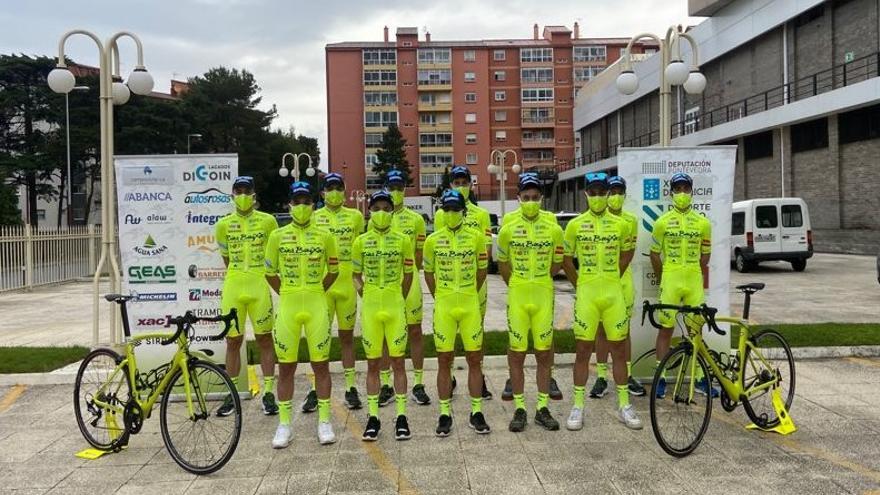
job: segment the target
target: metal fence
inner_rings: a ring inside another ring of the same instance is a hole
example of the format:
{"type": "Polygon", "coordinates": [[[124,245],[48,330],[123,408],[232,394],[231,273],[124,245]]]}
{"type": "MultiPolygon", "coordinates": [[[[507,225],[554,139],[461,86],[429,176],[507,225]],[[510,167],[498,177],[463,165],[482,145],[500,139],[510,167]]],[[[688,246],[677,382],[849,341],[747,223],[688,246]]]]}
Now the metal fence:
{"type": "Polygon", "coordinates": [[[93,225],[83,226],[73,226],[66,230],[45,230],[35,229],[28,225],[20,226],[0,226],[0,293],[73,280],[93,275],[97,259],[101,246],[101,228],[93,225]]]}

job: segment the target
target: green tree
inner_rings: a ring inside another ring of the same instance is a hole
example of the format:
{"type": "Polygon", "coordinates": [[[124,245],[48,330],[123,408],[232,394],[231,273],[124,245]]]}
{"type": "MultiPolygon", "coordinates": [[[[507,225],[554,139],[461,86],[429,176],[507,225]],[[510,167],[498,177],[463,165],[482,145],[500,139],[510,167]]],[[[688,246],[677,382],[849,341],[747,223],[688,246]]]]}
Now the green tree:
{"type": "Polygon", "coordinates": [[[406,148],[406,142],[396,124],[391,124],[383,135],[380,147],[376,153],[377,161],[372,167],[372,172],[376,175],[384,182],[387,175],[390,170],[395,169],[400,170],[405,177],[407,186],[412,185],[411,169],[406,157],[405,146],[406,148]]]}
{"type": "Polygon", "coordinates": [[[441,183],[437,188],[433,196],[437,198],[441,197],[443,192],[451,187],[451,171],[450,167],[446,167],[442,176],[441,183]]]}

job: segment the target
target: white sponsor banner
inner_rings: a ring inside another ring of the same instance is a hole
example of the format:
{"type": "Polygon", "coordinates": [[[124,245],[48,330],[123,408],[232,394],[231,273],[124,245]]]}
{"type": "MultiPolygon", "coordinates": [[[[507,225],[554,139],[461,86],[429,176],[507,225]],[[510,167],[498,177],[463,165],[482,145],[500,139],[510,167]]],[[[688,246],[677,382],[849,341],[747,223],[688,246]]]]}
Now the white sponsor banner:
{"type": "MultiPolygon", "coordinates": [[[[694,179],[693,208],[712,222],[712,254],[710,259],[708,288],[706,294],[706,304],[719,309],[719,314],[728,315],[730,310],[729,298],[731,213],[736,152],[736,146],[703,146],[698,147],[638,148],[621,148],[618,153],[618,172],[627,182],[627,197],[624,208],[639,217],[638,240],[632,266],[635,290],[635,301],[631,328],[633,357],[637,357],[655,347],[656,331],[648,321],[641,322],[642,302],[646,299],[656,303],[659,289],[649,258],[654,220],[672,207],[669,181],[674,173],[686,172],[694,179]]],[[[707,330],[704,334],[705,341],[716,350],[730,352],[729,335],[723,337],[707,330]]],[[[646,378],[652,376],[655,359],[650,356],[640,362],[633,374],[646,378]]]]}
{"type": "MultiPolygon", "coordinates": [[[[168,323],[169,317],[182,315],[188,310],[199,316],[214,316],[219,314],[219,304],[225,268],[217,247],[214,231],[217,220],[231,211],[231,186],[238,169],[237,154],[218,155],[183,155],[119,156],[115,157],[119,224],[119,238],[123,275],[123,293],[137,293],[138,299],[129,303],[129,318],[133,335],[148,332],[171,332],[175,329],[168,323]]],[[[205,352],[216,362],[223,363],[225,359],[225,341],[208,341],[208,337],[222,331],[222,323],[197,324],[190,349],[205,352]]],[[[157,341],[149,341],[137,348],[140,369],[147,370],[167,361],[176,349],[174,345],[163,346],[157,341]]]]}

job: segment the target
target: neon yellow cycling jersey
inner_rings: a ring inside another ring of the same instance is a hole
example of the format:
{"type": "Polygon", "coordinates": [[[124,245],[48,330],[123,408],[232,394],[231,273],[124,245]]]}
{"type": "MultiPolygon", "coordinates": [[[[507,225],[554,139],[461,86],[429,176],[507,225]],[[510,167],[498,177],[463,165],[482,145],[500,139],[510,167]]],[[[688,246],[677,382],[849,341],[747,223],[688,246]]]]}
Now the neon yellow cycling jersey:
{"type": "MultiPolygon", "coordinates": [[[[466,201],[467,212],[463,220],[464,226],[478,231],[484,233],[489,243],[487,249],[491,244],[492,233],[490,216],[487,210],[476,205],[469,201],[466,201]]],[[[434,225],[435,223],[435,230],[446,227],[445,220],[445,213],[441,208],[435,212],[434,225]]]]}
{"type": "MultiPolygon", "coordinates": [[[[503,226],[516,218],[522,218],[522,211],[520,207],[514,210],[505,214],[502,219],[501,226],[503,226]]],[[[540,210],[539,214],[540,218],[545,218],[554,222],[558,223],[557,219],[555,214],[549,211],[545,210],[540,210]]]]}
{"type": "MultiPolygon", "coordinates": [[[[629,227],[630,231],[631,244],[635,250],[637,245],[638,227],[638,218],[633,214],[625,210],[621,210],[617,215],[626,221],[629,227]]],[[[628,280],[631,287],[632,282],[631,264],[627,269],[623,276],[625,284],[628,280]]],[[[608,210],[613,214],[615,213],[608,210]]]]}
{"type": "Polygon", "coordinates": [[[329,232],[316,226],[311,222],[303,228],[292,223],[273,232],[269,238],[265,261],[267,275],[279,275],[281,282],[280,294],[285,294],[301,289],[324,291],[322,282],[326,273],[338,273],[338,262],[336,242],[329,232]]]}
{"type": "Polygon", "coordinates": [[[436,295],[455,292],[477,293],[478,289],[476,285],[478,270],[486,269],[488,265],[488,259],[485,236],[479,231],[464,227],[453,230],[448,228],[442,228],[428,236],[424,248],[424,268],[426,273],[435,273],[436,295]]]}
{"type": "Polygon", "coordinates": [[[606,278],[619,281],[621,275],[619,267],[621,253],[632,250],[634,247],[631,242],[630,228],[623,218],[604,212],[598,216],[591,211],[586,211],[570,221],[566,228],[564,238],[564,255],[578,258],[579,264],[578,275],[578,284],[599,278],[606,278]]]}
{"type": "Polygon", "coordinates": [[[654,222],[651,252],[660,253],[663,257],[663,271],[670,269],[700,269],[700,259],[702,255],[711,253],[711,223],[706,217],[690,208],[683,213],[673,207],[654,222]]]}
{"type": "Polygon", "coordinates": [[[272,215],[255,210],[250,214],[244,217],[235,212],[226,215],[217,222],[215,229],[215,236],[222,256],[230,261],[226,272],[252,272],[258,275],[265,274],[265,267],[264,262],[266,245],[271,233],[278,228],[277,222],[272,215]]]}
{"type": "Polygon", "coordinates": [[[335,211],[326,206],[315,211],[311,219],[317,227],[327,230],[333,235],[337,243],[340,269],[351,268],[352,245],[355,239],[364,232],[364,216],[359,210],[342,206],[335,211]]]}
{"type": "Polygon", "coordinates": [[[563,244],[563,232],[553,216],[550,220],[547,216],[539,214],[536,220],[530,220],[520,215],[512,218],[502,226],[498,239],[498,261],[511,263],[511,275],[509,284],[510,288],[526,282],[537,282],[552,285],[550,270],[553,264],[562,262],[564,249],[563,244]]]}
{"type": "Polygon", "coordinates": [[[408,207],[404,206],[393,212],[392,221],[392,229],[402,233],[408,236],[415,252],[420,252],[423,248],[426,236],[426,228],[424,218],[419,214],[408,207]]]}
{"type": "Polygon", "coordinates": [[[414,265],[414,252],[409,239],[405,234],[392,230],[385,233],[372,229],[356,238],[352,250],[352,261],[354,273],[363,273],[364,291],[375,288],[397,287],[401,285],[405,273],[412,273],[414,265]]]}

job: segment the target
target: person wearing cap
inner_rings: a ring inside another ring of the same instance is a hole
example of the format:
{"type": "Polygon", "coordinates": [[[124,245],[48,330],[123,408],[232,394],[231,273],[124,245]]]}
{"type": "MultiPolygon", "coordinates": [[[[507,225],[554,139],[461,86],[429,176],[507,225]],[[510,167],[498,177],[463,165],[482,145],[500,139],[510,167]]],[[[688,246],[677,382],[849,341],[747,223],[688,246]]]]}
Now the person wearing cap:
{"type": "MultiPolygon", "coordinates": [[[[275,378],[275,357],[272,339],[273,311],[270,289],[265,279],[265,247],[271,233],[278,228],[277,220],[271,215],[255,209],[256,196],[253,177],[241,176],[234,180],[232,190],[232,200],[235,209],[218,221],[215,227],[215,236],[222,258],[227,270],[224,280],[220,304],[222,314],[226,314],[234,307],[237,311],[237,324],[227,333],[225,362],[227,371],[236,387],[241,368],[241,347],[244,341],[245,323],[249,317],[260,351],[261,368],[264,379],[262,402],[263,414],[274,415],[279,412],[273,391],[275,378]]],[[[234,413],[234,404],[231,396],[227,396],[216,414],[226,416],[234,413]]]]}
{"type": "MultiPolygon", "coordinates": [[[[344,404],[350,409],[361,409],[361,402],[356,386],[354,339],[354,329],[357,311],[357,297],[352,276],[351,250],[354,239],[364,232],[364,216],[359,210],[345,206],[345,185],[343,175],[336,173],[329,173],[324,177],[322,194],[325,206],[316,210],[313,216],[314,223],[319,227],[329,231],[336,238],[339,255],[339,275],[326,294],[332,324],[334,316],[337,322],[345,381],[344,404]]],[[[317,406],[317,397],[314,387],[307,395],[302,407],[303,412],[313,412],[317,406]]]]}
{"type": "MultiPolygon", "coordinates": [[[[385,184],[393,203],[392,228],[408,236],[414,248],[415,263],[414,280],[405,299],[406,318],[410,351],[410,357],[414,371],[414,383],[411,393],[413,400],[420,405],[429,405],[431,400],[425,389],[423,378],[424,355],[422,330],[423,306],[422,289],[419,274],[423,261],[423,249],[426,233],[425,220],[421,215],[404,204],[406,181],[401,171],[395,169],[388,172],[385,184]]],[[[391,364],[385,351],[380,373],[382,384],[380,395],[380,407],[389,404],[395,397],[395,391],[391,384],[391,364]]]]}
{"type": "Polygon", "coordinates": [[[554,275],[559,271],[563,260],[563,232],[553,216],[551,220],[541,214],[542,184],[535,176],[525,174],[520,177],[519,188],[520,214],[509,219],[502,227],[498,236],[498,257],[500,274],[508,287],[507,314],[509,342],[508,358],[515,411],[509,426],[510,432],[523,432],[527,423],[527,416],[524,395],[524,365],[530,334],[537,362],[536,381],[538,390],[535,422],[548,430],[559,430],[559,422],[553,418],[548,408],[550,375],[553,359],[554,275]]]}
{"type": "MultiPolygon", "coordinates": [[[[704,289],[708,284],[708,265],[711,253],[711,222],[691,207],[692,201],[693,179],[686,173],[675,173],[670,180],[672,207],[655,221],[653,229],[650,259],[659,287],[659,299],[661,304],[698,306],[704,302],[704,289]]],[[[661,311],[658,320],[663,328],[659,330],[656,342],[656,364],[658,368],[661,359],[668,353],[676,315],[671,311],[661,311]]],[[[703,376],[696,385],[695,390],[702,393],[711,393],[716,398],[719,392],[708,384],[703,376]]],[[[654,392],[659,399],[665,397],[666,381],[662,376],[654,392]]]]}
{"type": "MultiPolygon", "coordinates": [[[[501,221],[501,226],[522,215],[522,209],[518,206],[515,210],[506,212],[501,221]]],[[[543,189],[543,184],[538,177],[538,174],[534,172],[522,172],[519,176],[520,181],[529,178],[536,180],[541,184],[543,189]]],[[[539,214],[543,217],[556,221],[556,217],[553,212],[541,209],[539,214]]]]}
{"type": "Polygon", "coordinates": [[[607,203],[609,188],[608,175],[604,173],[587,173],[586,178],[586,196],[588,207],[586,211],[570,221],[565,230],[563,267],[567,277],[576,290],[573,331],[576,341],[576,354],[573,374],[574,392],[573,406],[566,425],[569,430],[580,430],[583,426],[585,388],[588,378],[590,361],[600,323],[604,329],[613,359],[613,372],[618,398],[618,419],[630,429],[642,429],[642,424],[629,400],[629,392],[626,384],[628,377],[624,355],[625,343],[628,334],[626,305],[621,278],[628,268],[634,253],[630,228],[624,219],[608,212],[607,203]],[[578,258],[579,266],[575,269],[574,258],[578,258]]]}
{"type": "MultiPolygon", "coordinates": [[[[624,219],[629,227],[632,245],[637,246],[638,220],[635,215],[623,209],[626,193],[626,182],[621,176],[611,176],[609,180],[608,212],[624,219]]],[[[607,389],[607,365],[609,353],[608,342],[603,329],[600,325],[597,335],[596,345],[597,367],[597,379],[589,394],[591,398],[603,398],[607,389]]],[[[627,310],[627,328],[630,328],[635,295],[631,267],[630,265],[622,277],[623,292],[627,310]]],[[[628,332],[625,347],[625,355],[628,378],[627,384],[631,395],[644,396],[646,392],[643,386],[632,377],[631,366],[631,337],[628,332]]]]}
{"type": "Polygon", "coordinates": [[[425,282],[434,298],[433,327],[434,341],[438,356],[437,388],[440,401],[440,415],[436,432],[437,436],[444,437],[450,435],[452,428],[451,398],[452,392],[451,373],[442,372],[451,368],[454,357],[455,336],[460,333],[468,365],[468,388],[471,399],[471,410],[469,424],[478,434],[486,434],[491,431],[481,410],[483,377],[481,368],[483,331],[483,321],[480,313],[479,292],[486,279],[488,264],[488,255],[486,249],[486,238],[483,232],[466,226],[464,220],[467,212],[463,195],[455,190],[446,190],[441,197],[441,205],[445,217],[443,226],[428,237],[424,247],[425,282]]]}
{"type": "MultiPolygon", "coordinates": [[[[464,197],[466,205],[466,214],[464,218],[464,225],[468,227],[484,233],[486,241],[487,256],[491,254],[492,235],[490,215],[487,210],[476,205],[472,200],[472,181],[470,171],[467,167],[458,165],[452,168],[450,185],[452,189],[458,192],[464,197]]],[[[485,318],[487,308],[488,290],[488,284],[483,284],[479,293],[481,318],[485,318]]],[[[435,230],[445,225],[445,213],[442,208],[435,213],[434,223],[435,230]]],[[[492,399],[493,395],[488,389],[483,377],[482,390],[482,397],[488,400],[492,399]]],[[[454,375],[452,378],[453,388],[457,387],[454,375]]]]}
{"type": "Polygon", "coordinates": [[[395,438],[399,440],[409,439],[411,435],[406,415],[407,381],[405,366],[405,356],[407,341],[405,298],[413,281],[414,249],[409,236],[391,228],[393,206],[390,194],[384,190],[373,194],[369,199],[370,218],[368,231],[357,237],[353,244],[351,257],[355,284],[362,298],[361,313],[362,340],[368,364],[367,381],[368,417],[362,440],[367,441],[377,441],[381,423],[379,419],[380,363],[383,353],[383,345],[387,348],[394,372],[394,388],[397,392],[396,397],[395,438]]]}
{"type": "Polygon", "coordinates": [[[267,281],[280,296],[274,331],[275,350],[279,363],[280,374],[278,388],[280,414],[278,427],[272,443],[273,448],[286,448],[291,440],[291,402],[300,341],[304,332],[307,343],[309,360],[315,376],[318,401],[318,436],[320,444],[330,444],[336,440],[330,420],[330,404],[331,382],[328,363],[331,339],[329,314],[325,293],[335,282],[339,271],[336,241],[331,233],[317,226],[313,219],[313,197],[308,182],[296,182],[291,185],[290,202],[291,223],[273,232],[269,237],[265,260],[267,281]]]}

